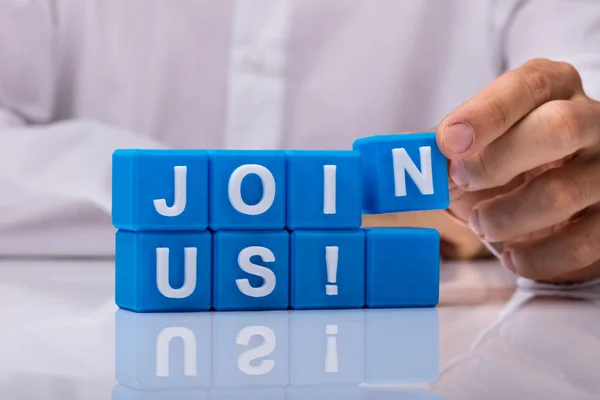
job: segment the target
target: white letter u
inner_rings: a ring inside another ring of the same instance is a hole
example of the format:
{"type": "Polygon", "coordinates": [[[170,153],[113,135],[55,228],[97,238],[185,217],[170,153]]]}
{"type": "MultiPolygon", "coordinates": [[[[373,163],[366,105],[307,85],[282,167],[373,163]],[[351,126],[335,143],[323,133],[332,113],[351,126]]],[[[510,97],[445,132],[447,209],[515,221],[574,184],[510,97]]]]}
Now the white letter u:
{"type": "Polygon", "coordinates": [[[185,248],[184,275],[184,284],[178,289],[173,289],[169,281],[169,248],[156,248],[156,266],[157,274],[156,276],[158,289],[162,295],[168,298],[177,298],[177,299],[189,297],[195,291],[197,275],[196,273],[197,259],[197,248],[185,248]]]}

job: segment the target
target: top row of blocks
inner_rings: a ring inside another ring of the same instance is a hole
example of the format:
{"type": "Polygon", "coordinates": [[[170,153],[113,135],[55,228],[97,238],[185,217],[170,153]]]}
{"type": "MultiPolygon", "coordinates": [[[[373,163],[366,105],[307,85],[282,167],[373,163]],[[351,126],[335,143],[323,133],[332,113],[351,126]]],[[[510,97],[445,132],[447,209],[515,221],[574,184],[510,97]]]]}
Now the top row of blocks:
{"type": "Polygon", "coordinates": [[[134,231],[210,230],[356,229],[361,226],[363,212],[371,214],[439,209],[447,209],[449,202],[446,160],[437,147],[434,133],[377,136],[356,140],[352,150],[328,151],[192,150],[117,150],[113,155],[112,183],[113,224],[116,228],[134,231]]]}

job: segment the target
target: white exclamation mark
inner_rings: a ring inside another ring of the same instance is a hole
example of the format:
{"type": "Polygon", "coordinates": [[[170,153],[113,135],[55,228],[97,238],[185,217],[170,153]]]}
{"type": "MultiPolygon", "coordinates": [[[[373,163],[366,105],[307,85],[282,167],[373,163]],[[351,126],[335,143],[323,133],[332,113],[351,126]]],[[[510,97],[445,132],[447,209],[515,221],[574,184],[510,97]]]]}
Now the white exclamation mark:
{"type": "Polygon", "coordinates": [[[338,325],[326,325],[327,345],[326,349],[325,366],[325,373],[337,373],[338,371],[337,341],[338,325]]]}
{"type": "Polygon", "coordinates": [[[339,246],[326,246],[326,258],[327,280],[329,284],[326,285],[326,295],[331,296],[338,295],[337,276],[338,258],[339,250],[339,246]]]}

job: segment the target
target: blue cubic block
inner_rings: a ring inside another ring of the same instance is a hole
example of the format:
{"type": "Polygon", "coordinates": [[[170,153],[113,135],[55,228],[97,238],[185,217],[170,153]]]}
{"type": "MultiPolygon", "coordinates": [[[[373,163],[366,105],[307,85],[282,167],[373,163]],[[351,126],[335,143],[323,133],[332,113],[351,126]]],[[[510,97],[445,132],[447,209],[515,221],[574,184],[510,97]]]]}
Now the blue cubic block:
{"type": "Polygon", "coordinates": [[[439,376],[439,317],[436,309],[417,309],[387,310],[365,310],[366,320],[366,373],[365,382],[371,384],[423,383],[436,381],[439,376]]]}
{"type": "Polygon", "coordinates": [[[291,384],[295,386],[339,385],[358,385],[364,382],[365,342],[365,311],[361,310],[341,310],[324,312],[310,311],[290,314],[291,350],[291,384]]]}
{"type": "Polygon", "coordinates": [[[361,164],[360,153],[353,151],[287,151],[287,228],[292,230],[301,229],[359,229],[362,222],[362,195],[361,164]]]}
{"type": "Polygon", "coordinates": [[[136,390],[125,387],[121,385],[116,385],[112,392],[112,400],[166,400],[164,399],[173,400],[208,400],[208,392],[204,389],[184,389],[162,390],[136,390]]]}
{"type": "Polygon", "coordinates": [[[270,312],[248,312],[214,313],[213,324],[213,346],[214,350],[213,365],[213,386],[220,388],[253,387],[279,387],[286,386],[289,382],[289,324],[287,311],[272,311],[270,312]]]}
{"type": "Polygon", "coordinates": [[[231,150],[210,151],[210,229],[215,230],[279,230],[285,228],[286,184],[286,156],[284,151],[231,150]]]}
{"type": "Polygon", "coordinates": [[[363,231],[359,230],[352,231],[294,231],[291,235],[291,273],[290,306],[295,309],[362,308],[365,304],[365,236],[363,231]]]}
{"type": "Polygon", "coordinates": [[[271,310],[286,309],[289,304],[289,233],[283,230],[276,231],[229,232],[221,231],[214,234],[214,267],[213,306],[217,311],[240,310],[271,310]]]}
{"type": "Polygon", "coordinates": [[[448,183],[447,160],[440,151],[436,143],[435,132],[429,133],[375,136],[356,140],[353,146],[362,156],[363,206],[364,212],[372,214],[442,209],[446,209],[450,205],[448,183]]]}
{"type": "Polygon", "coordinates": [[[137,312],[205,311],[211,308],[212,286],[212,234],[206,231],[188,232],[140,232],[116,231],[115,290],[115,302],[121,308],[137,312]]]}
{"type": "Polygon", "coordinates": [[[211,313],[177,313],[139,314],[119,309],[115,314],[115,378],[121,385],[138,390],[164,390],[198,388],[207,388],[211,386],[212,378],[212,368],[211,313]]]}
{"type": "Polygon", "coordinates": [[[370,308],[405,307],[433,307],[437,305],[439,298],[440,262],[440,233],[434,229],[416,228],[377,228],[365,230],[366,235],[366,305],[370,308]]]}
{"type": "Polygon", "coordinates": [[[205,230],[208,225],[209,200],[208,195],[209,163],[208,152],[200,150],[128,150],[115,150],[112,160],[112,222],[116,228],[134,231],[157,230],[205,230]]]}

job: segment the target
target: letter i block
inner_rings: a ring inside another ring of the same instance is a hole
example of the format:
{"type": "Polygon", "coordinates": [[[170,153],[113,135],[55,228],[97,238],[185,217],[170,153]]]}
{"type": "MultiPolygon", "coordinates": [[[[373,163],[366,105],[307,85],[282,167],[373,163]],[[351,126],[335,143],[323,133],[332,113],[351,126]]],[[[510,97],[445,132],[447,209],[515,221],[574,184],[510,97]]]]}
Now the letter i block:
{"type": "Polygon", "coordinates": [[[287,151],[287,226],[289,230],[304,229],[359,229],[362,222],[362,190],[360,153],[353,151],[287,151]]]}
{"type": "Polygon", "coordinates": [[[115,377],[120,384],[138,390],[146,390],[150,393],[154,390],[201,388],[211,387],[212,377],[212,342],[211,317],[210,313],[177,313],[139,314],[119,309],[115,315],[115,377]]]}
{"type": "Polygon", "coordinates": [[[359,230],[352,231],[294,231],[291,236],[291,271],[290,306],[295,309],[317,309],[362,308],[365,303],[365,237],[363,231],[359,230]]]}
{"type": "Polygon", "coordinates": [[[363,201],[363,210],[367,213],[373,214],[441,209],[448,209],[449,203],[447,161],[437,146],[434,132],[430,133],[376,136],[360,139],[354,142],[353,148],[361,153],[362,161],[363,201]]]}
{"type": "Polygon", "coordinates": [[[242,310],[268,310],[287,309],[289,302],[289,232],[283,231],[227,232],[221,231],[214,234],[214,263],[213,306],[217,311],[242,310]]]}
{"type": "Polygon", "coordinates": [[[210,228],[215,231],[220,230],[279,230],[285,228],[286,164],[285,151],[252,151],[219,150],[210,152],[210,167],[211,171],[210,180],[210,228]]]}
{"type": "Polygon", "coordinates": [[[199,150],[118,150],[113,153],[112,163],[112,221],[115,228],[135,231],[158,230],[205,230],[208,225],[208,189],[209,167],[208,152],[199,150]]]}
{"type": "Polygon", "coordinates": [[[434,229],[416,228],[377,228],[366,230],[366,305],[370,308],[427,307],[433,307],[437,305],[439,298],[440,252],[440,233],[434,229]]]}
{"type": "Polygon", "coordinates": [[[137,312],[205,311],[211,309],[212,259],[212,238],[210,232],[140,232],[118,231],[116,235],[116,283],[115,296],[116,304],[121,308],[137,312]]]}

